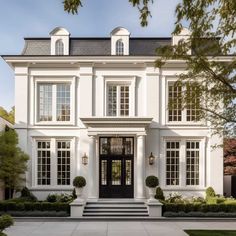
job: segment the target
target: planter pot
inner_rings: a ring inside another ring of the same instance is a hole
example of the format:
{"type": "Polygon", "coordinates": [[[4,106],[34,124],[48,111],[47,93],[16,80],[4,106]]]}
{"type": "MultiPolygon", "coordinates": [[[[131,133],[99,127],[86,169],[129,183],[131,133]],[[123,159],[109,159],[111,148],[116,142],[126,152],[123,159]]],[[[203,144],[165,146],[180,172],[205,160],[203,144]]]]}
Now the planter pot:
{"type": "Polygon", "coordinates": [[[156,187],[152,188],[148,188],[149,190],[149,197],[150,195],[149,201],[155,201],[156,199],[154,197],[156,193],[156,187]]]}
{"type": "Polygon", "coordinates": [[[82,188],[76,187],[75,186],[75,190],[77,198],[77,199],[81,198],[83,191],[83,186],[82,188]]]}

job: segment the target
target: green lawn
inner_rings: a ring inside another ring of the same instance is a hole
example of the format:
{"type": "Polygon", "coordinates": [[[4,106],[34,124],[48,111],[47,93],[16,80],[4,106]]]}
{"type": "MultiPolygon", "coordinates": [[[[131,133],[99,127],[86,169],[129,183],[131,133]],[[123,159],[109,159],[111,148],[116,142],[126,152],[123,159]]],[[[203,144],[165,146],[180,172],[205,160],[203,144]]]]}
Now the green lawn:
{"type": "Polygon", "coordinates": [[[236,236],[236,230],[183,230],[190,236],[236,236]]]}

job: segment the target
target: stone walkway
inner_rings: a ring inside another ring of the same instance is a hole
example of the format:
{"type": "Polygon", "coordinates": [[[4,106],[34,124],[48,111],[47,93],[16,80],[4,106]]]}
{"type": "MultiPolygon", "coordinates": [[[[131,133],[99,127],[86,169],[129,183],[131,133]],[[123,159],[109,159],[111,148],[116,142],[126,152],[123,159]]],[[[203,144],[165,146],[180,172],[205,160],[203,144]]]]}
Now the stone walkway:
{"type": "Polygon", "coordinates": [[[125,221],[109,221],[100,222],[102,221],[62,222],[15,222],[14,226],[6,230],[7,236],[187,236],[187,234],[183,232],[183,229],[232,229],[236,230],[236,222],[229,222],[228,223],[226,219],[225,222],[193,221],[125,221]]]}

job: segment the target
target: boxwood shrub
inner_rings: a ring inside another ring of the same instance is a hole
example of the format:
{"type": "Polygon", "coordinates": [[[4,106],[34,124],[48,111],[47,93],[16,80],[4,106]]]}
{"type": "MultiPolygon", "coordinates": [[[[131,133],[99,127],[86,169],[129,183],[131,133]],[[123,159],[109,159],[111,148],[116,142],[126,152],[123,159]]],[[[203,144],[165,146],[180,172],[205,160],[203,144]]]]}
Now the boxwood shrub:
{"type": "Polygon", "coordinates": [[[0,212],[8,212],[12,211],[17,212],[23,212],[32,211],[30,212],[37,211],[44,211],[65,212],[69,214],[70,210],[70,208],[69,204],[65,203],[57,203],[39,202],[30,202],[20,203],[10,202],[0,201],[0,212]]]}
{"type": "Polygon", "coordinates": [[[236,213],[236,204],[207,204],[195,203],[179,204],[169,203],[165,203],[163,206],[163,214],[166,212],[176,212],[174,213],[182,212],[186,213],[193,212],[200,212],[204,213],[215,212],[234,213],[236,213]]]}

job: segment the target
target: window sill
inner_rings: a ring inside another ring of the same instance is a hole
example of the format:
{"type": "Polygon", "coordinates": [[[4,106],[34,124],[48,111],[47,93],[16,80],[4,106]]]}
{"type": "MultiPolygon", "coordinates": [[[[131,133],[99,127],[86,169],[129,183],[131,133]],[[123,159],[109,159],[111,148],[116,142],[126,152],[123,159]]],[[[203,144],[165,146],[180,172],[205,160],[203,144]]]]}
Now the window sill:
{"type": "Polygon", "coordinates": [[[73,191],[74,187],[70,185],[71,186],[69,186],[62,185],[58,186],[42,185],[44,186],[39,185],[41,186],[36,186],[29,188],[29,190],[36,191],[73,191]]]}
{"type": "Polygon", "coordinates": [[[166,191],[205,191],[206,188],[202,186],[165,186],[161,188],[163,189],[161,190],[166,191]]]}
{"type": "Polygon", "coordinates": [[[33,125],[37,126],[35,125],[40,126],[71,126],[75,125],[74,122],[70,121],[69,122],[65,122],[61,121],[63,122],[37,122],[33,125]]]}
{"type": "Polygon", "coordinates": [[[166,122],[166,124],[164,125],[169,126],[191,126],[189,125],[193,126],[196,126],[207,127],[206,123],[198,122],[177,122],[173,121],[175,122],[166,122]]]}

